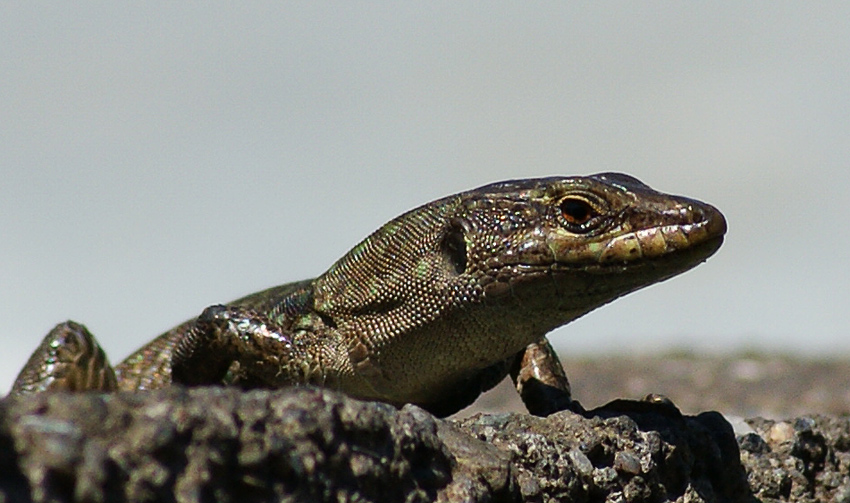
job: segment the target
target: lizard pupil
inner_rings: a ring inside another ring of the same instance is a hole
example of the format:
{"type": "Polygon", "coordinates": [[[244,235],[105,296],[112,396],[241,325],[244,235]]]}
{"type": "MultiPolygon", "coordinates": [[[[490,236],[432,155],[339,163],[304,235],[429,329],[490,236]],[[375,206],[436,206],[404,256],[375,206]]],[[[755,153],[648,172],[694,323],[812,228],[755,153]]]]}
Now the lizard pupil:
{"type": "Polygon", "coordinates": [[[582,199],[574,198],[565,198],[560,204],[560,209],[563,217],[569,225],[582,225],[588,222],[594,215],[594,209],[588,202],[582,199]]]}

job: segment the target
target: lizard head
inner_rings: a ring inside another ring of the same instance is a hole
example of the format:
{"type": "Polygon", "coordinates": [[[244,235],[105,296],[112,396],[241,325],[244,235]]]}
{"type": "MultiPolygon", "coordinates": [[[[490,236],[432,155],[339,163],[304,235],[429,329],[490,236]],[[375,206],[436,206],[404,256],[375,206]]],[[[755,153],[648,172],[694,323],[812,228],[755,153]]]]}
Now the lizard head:
{"type": "Polygon", "coordinates": [[[668,278],[694,267],[712,255],[722,243],[727,224],[721,213],[711,205],[691,199],[657,192],[631,176],[615,173],[603,173],[585,177],[549,178],[536,180],[498,183],[480,189],[465,205],[468,209],[466,218],[459,220],[467,245],[467,263],[471,264],[488,299],[511,298],[526,299],[536,309],[555,306],[559,310],[579,315],[629,292],[668,278]]]}
{"type": "Polygon", "coordinates": [[[387,223],[352,250],[316,281],[316,309],[330,316],[357,317],[394,327],[406,327],[442,317],[447,311],[472,309],[474,305],[511,305],[523,312],[517,317],[536,320],[545,332],[618,297],[688,270],[705,260],[720,247],[727,226],[721,213],[713,206],[691,199],[659,193],[631,176],[613,172],[588,176],[558,177],[499,182],[441,199],[415,209],[387,223]]]}

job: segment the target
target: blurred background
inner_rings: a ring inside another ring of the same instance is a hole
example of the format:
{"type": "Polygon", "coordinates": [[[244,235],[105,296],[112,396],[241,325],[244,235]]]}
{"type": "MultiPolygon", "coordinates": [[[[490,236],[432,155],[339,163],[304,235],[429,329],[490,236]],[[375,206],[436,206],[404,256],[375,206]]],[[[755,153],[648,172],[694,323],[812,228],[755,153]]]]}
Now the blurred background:
{"type": "Polygon", "coordinates": [[[318,275],[368,233],[401,212],[441,196],[504,179],[617,171],[633,174],[656,189],[712,202],[726,214],[730,226],[726,243],[715,257],[691,272],[622,299],[550,335],[556,347],[568,355],[651,355],[669,351],[714,355],[740,351],[827,358],[850,355],[850,230],[850,5],[841,2],[675,3],[487,3],[254,3],[150,2],[139,5],[63,2],[52,5],[21,3],[0,6],[0,362],[0,393],[4,392],[39,340],[56,323],[70,318],[87,324],[116,362],[156,335],[207,307],[277,284],[318,275]]]}

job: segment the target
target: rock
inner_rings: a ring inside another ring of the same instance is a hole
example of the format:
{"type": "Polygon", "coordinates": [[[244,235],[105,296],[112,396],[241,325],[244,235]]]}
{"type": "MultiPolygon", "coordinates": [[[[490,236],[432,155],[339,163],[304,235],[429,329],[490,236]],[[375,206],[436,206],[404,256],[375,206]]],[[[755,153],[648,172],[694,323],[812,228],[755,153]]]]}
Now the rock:
{"type": "Polygon", "coordinates": [[[517,501],[519,496],[508,455],[411,405],[399,411],[385,404],[360,402],[326,390],[302,388],[271,392],[218,388],[188,389],[174,388],[153,392],[105,394],[43,394],[2,401],[0,412],[0,502],[221,501],[393,501],[474,500],[517,501]]]}
{"type": "Polygon", "coordinates": [[[740,437],[742,462],[747,468],[750,486],[754,496],[765,501],[823,502],[850,503],[850,417],[809,416],[787,421],[774,421],[758,418],[747,421],[756,433],[740,437]]]}
{"type": "Polygon", "coordinates": [[[585,417],[569,412],[562,412],[543,418],[522,414],[507,415],[494,421],[493,416],[479,415],[457,422],[462,429],[511,454],[519,479],[536,479],[537,493],[526,492],[525,485],[519,484],[524,501],[750,501],[745,472],[740,464],[738,450],[731,426],[721,427],[715,415],[684,417],[673,407],[642,402],[617,401],[592,411],[585,417]]]}
{"type": "Polygon", "coordinates": [[[223,388],[182,389],[177,387],[153,392],[105,394],[45,394],[0,401],[0,502],[99,502],[406,501],[609,501],[754,502],[756,497],[769,501],[850,501],[850,427],[844,419],[813,417],[787,422],[791,429],[780,427],[784,440],[769,435],[777,422],[749,420],[752,431],[740,437],[741,452],[731,427],[717,412],[685,417],[667,403],[616,401],[582,415],[563,411],[545,418],[521,414],[476,415],[462,420],[441,420],[413,405],[398,410],[388,405],[353,400],[332,391],[309,388],[248,392],[223,388]]]}

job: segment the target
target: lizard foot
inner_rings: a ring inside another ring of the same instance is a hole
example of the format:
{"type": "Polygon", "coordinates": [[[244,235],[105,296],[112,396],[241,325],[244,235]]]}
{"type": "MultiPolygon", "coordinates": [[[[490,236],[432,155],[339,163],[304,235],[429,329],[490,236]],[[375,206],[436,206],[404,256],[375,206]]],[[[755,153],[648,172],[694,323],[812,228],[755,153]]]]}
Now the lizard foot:
{"type": "Polygon", "coordinates": [[[81,324],[72,321],[68,321],[58,325],[48,333],[15,380],[9,395],[21,395],[44,391],[113,391],[118,388],[115,373],[104,352],[92,334],[81,324]]]}

